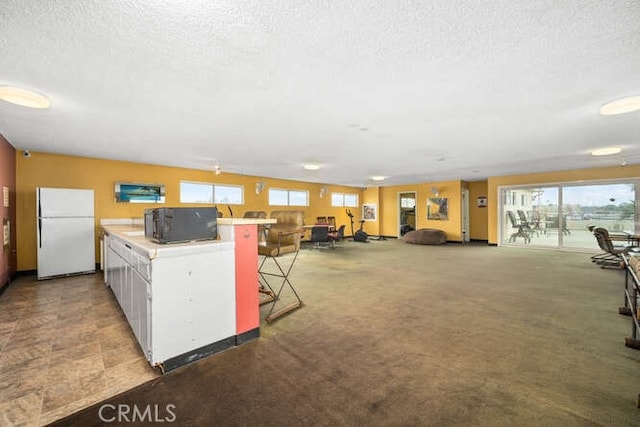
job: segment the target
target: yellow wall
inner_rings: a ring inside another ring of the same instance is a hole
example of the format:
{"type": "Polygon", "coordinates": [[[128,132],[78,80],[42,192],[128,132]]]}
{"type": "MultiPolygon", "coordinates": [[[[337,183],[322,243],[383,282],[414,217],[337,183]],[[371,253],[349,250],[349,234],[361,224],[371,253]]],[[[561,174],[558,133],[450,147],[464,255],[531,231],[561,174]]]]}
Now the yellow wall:
{"type": "Polygon", "coordinates": [[[470,221],[469,223],[470,239],[481,240],[488,240],[488,207],[481,208],[477,206],[477,199],[482,196],[487,197],[487,181],[479,181],[475,182],[468,182],[469,196],[469,215],[470,221]]]}
{"type": "MultiPolygon", "coordinates": [[[[368,235],[377,236],[381,234],[380,231],[381,215],[382,209],[380,196],[381,188],[377,187],[367,187],[362,193],[362,199],[361,204],[374,204],[376,207],[376,221],[365,221],[363,229],[368,235]]],[[[361,224],[357,221],[362,218],[363,213],[361,208],[359,213],[360,217],[354,211],[354,230],[358,229],[361,224]]]]}
{"type": "Polygon", "coordinates": [[[446,231],[448,241],[461,241],[461,181],[445,181],[396,186],[384,187],[380,189],[380,202],[383,207],[381,219],[381,234],[388,236],[399,236],[399,222],[398,193],[405,192],[416,192],[416,228],[433,228],[446,231]],[[427,199],[434,196],[430,189],[435,186],[438,190],[438,197],[448,198],[448,220],[427,220],[427,199]]]}
{"type": "Polygon", "coordinates": [[[618,166],[614,167],[571,170],[554,172],[493,177],[488,179],[488,239],[490,244],[497,244],[498,226],[498,186],[525,185],[533,185],[538,184],[583,181],[615,179],[624,178],[635,178],[640,177],[640,165],[630,165],[625,167],[618,166]]]}
{"type": "MultiPolygon", "coordinates": [[[[436,228],[445,231],[449,241],[461,241],[461,188],[468,186],[470,195],[470,237],[497,243],[498,224],[497,217],[497,187],[511,185],[531,185],[547,183],[640,177],[640,165],[494,177],[486,181],[463,183],[459,181],[431,182],[407,185],[364,189],[224,173],[218,176],[209,171],[32,152],[28,159],[16,152],[16,203],[17,209],[16,232],[18,271],[32,270],[36,268],[36,210],[35,187],[91,188],[95,190],[96,202],[96,226],[101,218],[140,218],[145,208],[164,206],[179,206],[179,185],[181,180],[244,186],[245,205],[232,205],[234,216],[239,217],[247,210],[263,210],[267,212],[285,208],[268,206],[268,187],[309,190],[310,206],[305,208],[306,224],[314,224],[317,216],[335,216],[338,225],[346,224],[345,234],[350,235],[350,221],[344,208],[331,208],[331,191],[357,194],[361,203],[377,203],[377,221],[365,223],[364,230],[372,235],[398,236],[398,192],[416,192],[416,228],[436,228]],[[166,203],[161,205],[116,203],[114,199],[114,182],[164,183],[166,191],[166,203]],[[427,199],[433,197],[431,187],[437,187],[440,197],[448,198],[449,218],[445,221],[427,220],[427,199]],[[477,208],[477,197],[484,195],[488,198],[488,208],[477,208]],[[256,195],[255,186],[259,180],[267,184],[261,194],[256,195]],[[322,186],[328,189],[323,198],[319,197],[322,186]]],[[[362,215],[362,206],[353,209],[356,230],[362,215]]],[[[227,205],[219,205],[221,212],[228,217],[227,205]]]]}
{"type": "MultiPolygon", "coordinates": [[[[209,171],[89,158],[33,152],[30,158],[23,157],[21,152],[16,153],[17,245],[18,271],[32,270],[36,268],[36,187],[88,188],[95,190],[95,204],[96,226],[101,218],[142,218],[144,209],[167,206],[203,206],[197,205],[179,204],[179,186],[181,180],[237,185],[244,185],[244,205],[231,205],[235,217],[241,217],[245,211],[258,210],[270,211],[284,209],[300,209],[305,212],[306,224],[314,224],[317,216],[335,216],[338,225],[350,223],[344,208],[331,208],[331,192],[353,193],[362,198],[360,188],[337,186],[223,173],[218,176],[209,171]],[[119,181],[129,182],[165,184],[166,204],[116,203],[114,197],[114,184],[119,181]],[[309,191],[310,206],[305,208],[268,206],[268,187],[309,191]],[[266,183],[265,189],[257,196],[255,190],[258,180],[266,183]],[[329,190],[321,199],[320,190],[323,186],[329,190]]],[[[217,205],[224,216],[228,217],[229,213],[226,205],[217,205]]],[[[99,257],[96,238],[96,258],[99,257]]]]}

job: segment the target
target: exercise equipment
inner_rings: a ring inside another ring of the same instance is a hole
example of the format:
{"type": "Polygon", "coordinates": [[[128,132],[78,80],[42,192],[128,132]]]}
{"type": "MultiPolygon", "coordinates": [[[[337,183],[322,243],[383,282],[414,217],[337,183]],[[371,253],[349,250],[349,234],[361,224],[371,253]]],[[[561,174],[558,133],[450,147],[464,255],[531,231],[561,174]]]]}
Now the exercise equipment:
{"type": "Polygon", "coordinates": [[[368,243],[368,239],[369,237],[367,233],[363,231],[364,220],[360,220],[360,228],[354,232],[354,222],[353,218],[354,216],[349,208],[345,211],[350,218],[352,234],[354,241],[359,242],[368,243]]]}

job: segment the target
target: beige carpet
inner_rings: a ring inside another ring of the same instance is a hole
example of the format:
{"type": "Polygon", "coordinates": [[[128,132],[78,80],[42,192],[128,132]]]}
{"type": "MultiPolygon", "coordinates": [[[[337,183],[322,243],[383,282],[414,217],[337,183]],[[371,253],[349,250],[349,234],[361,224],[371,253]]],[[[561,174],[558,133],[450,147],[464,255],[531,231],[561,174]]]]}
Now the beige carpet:
{"type": "Polygon", "coordinates": [[[337,425],[530,426],[640,425],[640,410],[635,406],[640,387],[640,351],[624,347],[624,337],[630,332],[630,319],[616,313],[623,300],[623,272],[599,269],[590,262],[588,254],[476,245],[417,246],[394,240],[365,243],[344,242],[337,250],[303,250],[292,276],[306,306],[269,325],[263,323],[259,339],[192,364],[64,419],[58,425],[99,425],[102,418],[116,418],[118,405],[143,412],[152,407],[154,416],[183,425],[287,426],[292,425],[333,426],[337,425]]]}

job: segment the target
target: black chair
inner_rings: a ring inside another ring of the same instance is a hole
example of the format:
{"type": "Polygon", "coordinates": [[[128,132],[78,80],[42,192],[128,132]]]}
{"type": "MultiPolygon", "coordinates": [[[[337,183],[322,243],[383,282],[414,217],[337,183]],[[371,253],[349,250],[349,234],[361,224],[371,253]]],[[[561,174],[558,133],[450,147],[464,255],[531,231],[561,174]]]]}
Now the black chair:
{"type": "Polygon", "coordinates": [[[331,238],[333,238],[337,243],[337,241],[341,241],[344,237],[344,231],[346,226],[343,224],[334,232],[330,232],[329,234],[331,238]]]}
{"type": "Polygon", "coordinates": [[[327,248],[332,245],[335,240],[331,238],[329,231],[329,227],[322,225],[312,227],[311,232],[311,241],[314,245],[313,244],[313,248],[319,249],[323,248],[327,248]]]}
{"type": "Polygon", "coordinates": [[[518,230],[510,235],[509,242],[516,242],[517,237],[522,237],[524,240],[525,245],[530,242],[530,237],[526,229],[526,225],[518,222],[515,215],[512,211],[507,211],[507,215],[513,229],[514,228],[518,230]]]}

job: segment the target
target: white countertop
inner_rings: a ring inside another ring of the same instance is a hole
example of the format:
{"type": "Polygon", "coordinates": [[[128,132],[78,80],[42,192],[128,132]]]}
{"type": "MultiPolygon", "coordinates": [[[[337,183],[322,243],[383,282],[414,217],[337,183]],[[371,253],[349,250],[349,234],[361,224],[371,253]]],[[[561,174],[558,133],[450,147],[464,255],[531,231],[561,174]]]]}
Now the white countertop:
{"type": "Polygon", "coordinates": [[[239,225],[256,224],[260,225],[265,224],[276,224],[278,220],[274,219],[247,218],[217,218],[217,225],[239,225]]]}
{"type": "Polygon", "coordinates": [[[235,246],[234,241],[211,240],[195,241],[182,243],[160,244],[151,241],[144,236],[144,227],[139,225],[129,224],[130,225],[115,224],[111,225],[103,224],[102,228],[106,234],[114,235],[125,241],[136,251],[145,255],[152,259],[158,257],[185,255],[185,254],[206,251],[233,250],[235,246]]]}

